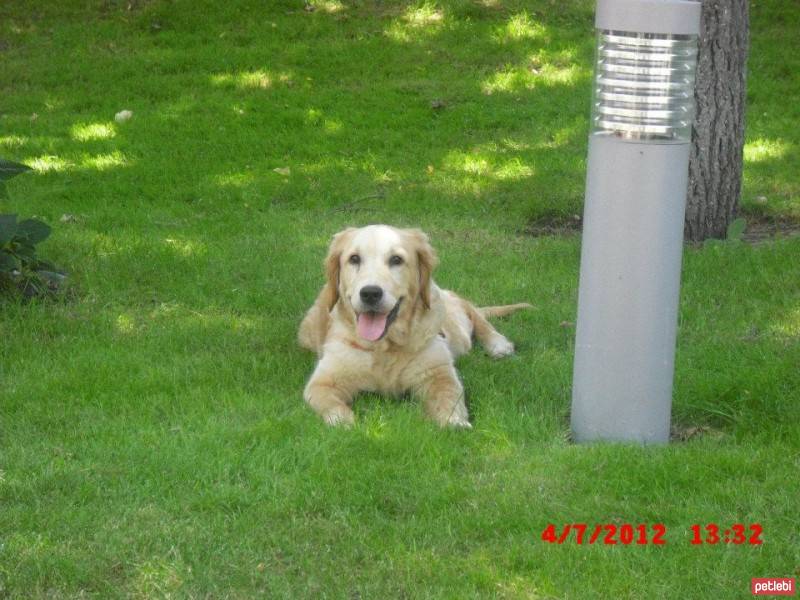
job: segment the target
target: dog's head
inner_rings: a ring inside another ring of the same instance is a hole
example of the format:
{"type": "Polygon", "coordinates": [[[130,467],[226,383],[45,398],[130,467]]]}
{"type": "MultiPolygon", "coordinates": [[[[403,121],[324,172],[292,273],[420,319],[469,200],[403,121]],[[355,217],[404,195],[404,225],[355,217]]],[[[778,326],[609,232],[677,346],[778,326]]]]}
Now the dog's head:
{"type": "Polygon", "coordinates": [[[438,260],[425,234],[418,229],[399,229],[384,225],[371,225],[360,229],[350,228],[334,235],[325,264],[326,276],[326,300],[330,309],[341,299],[343,309],[352,316],[358,336],[369,341],[377,341],[384,337],[399,315],[411,315],[418,304],[423,310],[430,308],[431,274],[438,260]]]}

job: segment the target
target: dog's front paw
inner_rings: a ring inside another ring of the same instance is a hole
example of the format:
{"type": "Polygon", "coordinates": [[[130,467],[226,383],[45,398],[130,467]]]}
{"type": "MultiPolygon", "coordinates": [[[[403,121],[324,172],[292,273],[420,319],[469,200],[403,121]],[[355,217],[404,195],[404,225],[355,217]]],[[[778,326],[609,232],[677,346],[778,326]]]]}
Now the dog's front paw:
{"type": "Polygon", "coordinates": [[[464,404],[453,407],[454,408],[447,412],[439,412],[431,415],[432,419],[442,428],[466,429],[470,429],[473,427],[469,421],[468,413],[464,404]]]}
{"type": "Polygon", "coordinates": [[[514,347],[513,343],[503,336],[498,333],[495,337],[494,335],[486,348],[488,354],[494,358],[500,358],[514,354],[514,347]]]}
{"type": "Polygon", "coordinates": [[[443,425],[450,428],[459,429],[471,429],[472,427],[471,423],[464,417],[460,416],[462,415],[453,414],[443,425]]]}
{"type": "Polygon", "coordinates": [[[325,423],[331,426],[337,426],[350,427],[355,423],[355,419],[353,411],[348,406],[334,406],[321,415],[325,423]]]}

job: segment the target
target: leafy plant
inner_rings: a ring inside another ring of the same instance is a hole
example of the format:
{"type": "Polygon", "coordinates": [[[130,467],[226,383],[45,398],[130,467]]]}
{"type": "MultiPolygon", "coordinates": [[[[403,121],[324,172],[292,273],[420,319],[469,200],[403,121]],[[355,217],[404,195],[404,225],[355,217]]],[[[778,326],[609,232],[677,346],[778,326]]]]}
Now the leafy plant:
{"type": "Polygon", "coordinates": [[[31,168],[23,164],[10,161],[0,158],[0,198],[7,198],[8,196],[7,191],[5,186],[5,182],[10,179],[21,173],[31,170],[31,168]]]}
{"type": "MultiPolygon", "coordinates": [[[[35,247],[50,236],[51,229],[48,225],[37,219],[18,220],[17,214],[0,214],[0,288],[4,291],[20,291],[26,299],[50,292],[57,291],[65,276],[57,271],[50,262],[38,258],[35,247]]],[[[28,171],[31,167],[0,158],[0,196],[7,197],[5,182],[18,174],[28,171]]]]}
{"type": "Polygon", "coordinates": [[[745,218],[740,217],[734,220],[728,225],[726,233],[726,239],[730,241],[737,241],[741,240],[743,235],[746,228],[747,222],[745,218]]]}

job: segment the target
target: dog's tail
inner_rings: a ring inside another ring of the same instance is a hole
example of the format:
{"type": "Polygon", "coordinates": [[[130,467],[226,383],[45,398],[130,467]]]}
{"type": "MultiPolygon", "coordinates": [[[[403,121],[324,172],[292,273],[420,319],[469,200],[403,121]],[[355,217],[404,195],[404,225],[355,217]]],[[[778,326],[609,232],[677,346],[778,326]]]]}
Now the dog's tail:
{"type": "Polygon", "coordinates": [[[518,303],[509,305],[495,306],[479,307],[478,310],[482,316],[486,318],[497,317],[503,317],[522,309],[534,308],[530,303],[518,303]]]}

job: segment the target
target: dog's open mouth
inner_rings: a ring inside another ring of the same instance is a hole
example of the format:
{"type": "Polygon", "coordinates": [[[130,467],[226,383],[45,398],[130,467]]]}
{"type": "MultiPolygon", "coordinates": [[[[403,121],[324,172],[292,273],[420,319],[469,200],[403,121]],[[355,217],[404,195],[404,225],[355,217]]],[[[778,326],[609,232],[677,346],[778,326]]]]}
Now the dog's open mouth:
{"type": "Polygon", "coordinates": [[[357,315],[357,331],[360,337],[370,341],[378,341],[385,335],[388,329],[397,316],[402,299],[401,297],[389,313],[382,313],[369,311],[361,313],[357,315]]]}

